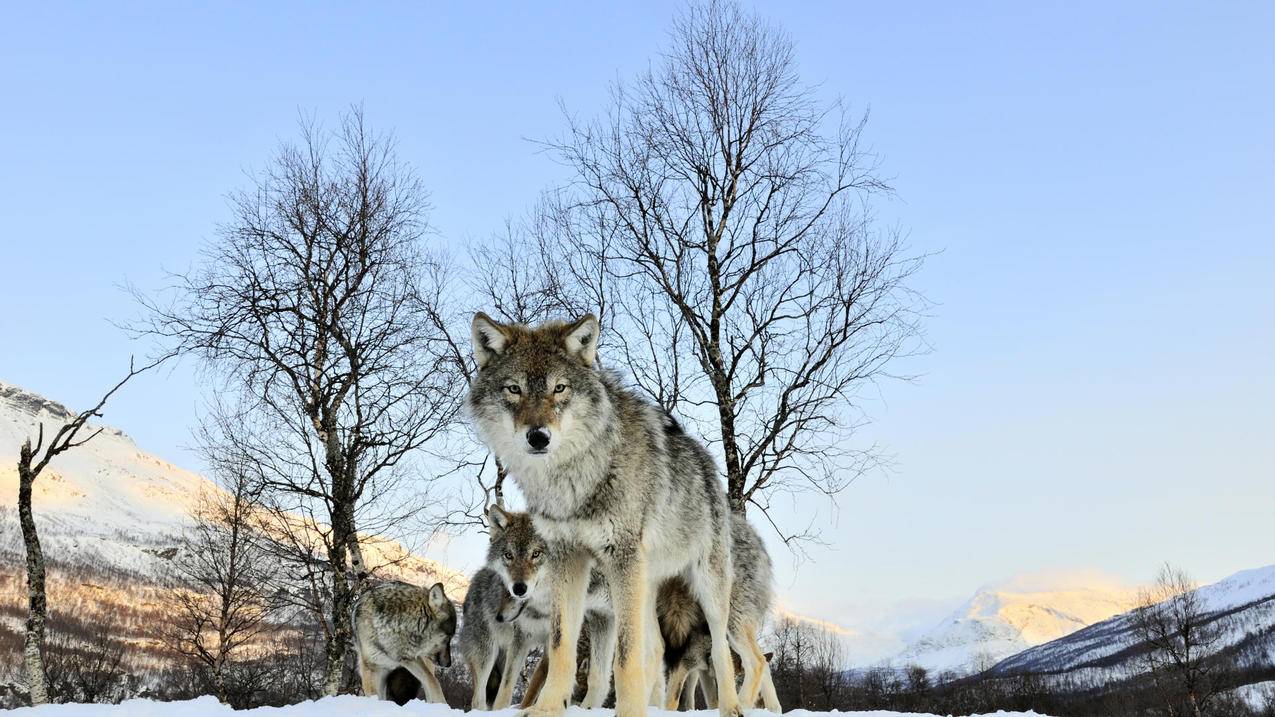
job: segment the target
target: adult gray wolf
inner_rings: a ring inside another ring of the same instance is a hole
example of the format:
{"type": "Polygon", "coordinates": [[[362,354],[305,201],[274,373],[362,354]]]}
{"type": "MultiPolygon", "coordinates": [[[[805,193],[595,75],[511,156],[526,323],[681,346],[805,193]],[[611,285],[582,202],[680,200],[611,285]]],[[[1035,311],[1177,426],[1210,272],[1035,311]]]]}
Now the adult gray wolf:
{"type": "Polygon", "coordinates": [[[457,624],[455,609],[440,582],[428,589],[396,581],[388,581],[368,588],[356,599],[352,609],[355,644],[364,694],[387,699],[387,676],[397,667],[404,667],[420,682],[430,702],[446,702],[435,673],[435,665],[450,667],[450,643],[457,624]]]}
{"type": "Polygon", "coordinates": [[[618,377],[595,366],[599,324],[591,314],[570,323],[548,322],[536,327],[502,324],[479,312],[471,324],[477,370],[466,402],[480,436],[518,484],[539,531],[548,539],[550,569],[553,575],[549,674],[532,712],[546,717],[562,715],[570,693],[591,565],[596,564],[609,586],[617,627],[615,674],[618,717],[643,716],[652,686],[647,674],[658,673],[658,630],[654,613],[653,586],[670,577],[682,575],[701,606],[710,631],[720,713],[728,717],[741,715],[726,636],[732,574],[727,501],[711,456],[668,415],[623,386],[618,377]]]}
{"type": "MultiPolygon", "coordinates": [[[[728,625],[730,646],[738,654],[743,675],[739,701],[746,706],[755,706],[760,695],[767,710],[781,712],[766,658],[757,641],[757,635],[764,622],[773,598],[773,565],[760,537],[748,521],[737,517],[731,521],[733,577],[728,625]]],[[[695,683],[702,680],[707,686],[715,683],[709,673],[710,636],[701,609],[683,578],[676,577],[661,584],[656,597],[657,615],[664,646],[665,664],[669,672],[665,703],[666,709],[677,709],[688,693],[693,695],[695,683]]],[[[713,707],[716,700],[705,689],[706,704],[713,707]]]]}

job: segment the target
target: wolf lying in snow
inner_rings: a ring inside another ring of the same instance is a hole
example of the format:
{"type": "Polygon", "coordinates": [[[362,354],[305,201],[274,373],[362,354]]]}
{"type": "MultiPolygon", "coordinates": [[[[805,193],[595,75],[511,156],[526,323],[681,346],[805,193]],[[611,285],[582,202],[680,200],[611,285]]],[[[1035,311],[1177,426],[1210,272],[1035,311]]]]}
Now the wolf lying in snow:
{"type": "Polygon", "coordinates": [[[364,694],[387,698],[387,678],[397,667],[405,668],[420,682],[430,702],[445,702],[444,694],[435,674],[435,665],[450,667],[450,643],[457,624],[455,609],[440,582],[428,589],[400,582],[390,581],[368,588],[356,600],[352,608],[353,616],[354,639],[364,694]]]}
{"type": "Polygon", "coordinates": [[[592,314],[570,323],[549,322],[534,328],[499,323],[479,312],[471,324],[477,370],[466,401],[480,436],[514,478],[550,547],[547,557],[553,574],[549,673],[532,713],[553,717],[563,714],[574,680],[577,641],[582,625],[590,569],[595,563],[608,583],[617,626],[615,681],[618,717],[644,716],[659,658],[653,588],[665,579],[681,574],[701,607],[709,630],[720,712],[726,717],[741,715],[729,653],[727,621],[732,573],[727,501],[711,456],[668,415],[621,385],[619,378],[595,367],[599,324],[592,314]]]}

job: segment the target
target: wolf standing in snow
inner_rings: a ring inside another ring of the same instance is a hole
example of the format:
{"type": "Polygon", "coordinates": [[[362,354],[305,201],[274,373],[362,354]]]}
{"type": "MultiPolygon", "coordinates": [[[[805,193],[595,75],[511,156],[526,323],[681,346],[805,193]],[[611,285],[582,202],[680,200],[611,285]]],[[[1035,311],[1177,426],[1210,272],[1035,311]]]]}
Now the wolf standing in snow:
{"type": "MultiPolygon", "coordinates": [[[[551,591],[541,586],[553,579],[546,568],[547,543],[535,528],[530,514],[507,511],[494,504],[488,512],[491,535],[486,565],[475,574],[464,604],[465,619],[460,638],[460,648],[473,676],[474,686],[471,709],[487,709],[486,684],[501,655],[503,660],[499,689],[492,705],[495,710],[510,706],[515,682],[531,649],[546,646],[550,635],[551,591]]],[[[603,579],[595,571],[590,580],[587,603],[591,650],[587,692],[581,704],[585,708],[599,708],[609,693],[614,643],[614,632],[608,594],[603,579]]],[[[544,678],[540,670],[548,661],[542,660],[525,694],[524,704],[538,693],[544,678]]]]}
{"type": "Polygon", "coordinates": [[[553,582],[549,674],[532,713],[562,715],[571,690],[591,564],[596,561],[609,586],[617,627],[615,678],[618,717],[643,715],[658,671],[658,627],[655,620],[653,586],[670,577],[682,575],[702,608],[709,628],[721,715],[741,715],[727,641],[727,624],[732,576],[728,505],[711,456],[669,416],[622,386],[618,377],[595,368],[599,323],[591,314],[570,323],[550,322],[534,327],[501,324],[479,312],[471,325],[478,368],[467,401],[480,436],[517,482],[540,531],[548,540],[553,582]]]}
{"type": "Polygon", "coordinates": [[[500,684],[491,708],[500,709],[510,706],[515,683],[531,648],[545,644],[548,638],[548,611],[527,610],[527,601],[534,595],[548,551],[545,541],[533,528],[529,516],[509,513],[493,505],[488,512],[491,534],[486,565],[473,576],[463,607],[465,618],[458,646],[470,670],[473,684],[471,709],[488,709],[487,684],[494,668],[502,661],[500,684]]]}
{"type": "Polygon", "coordinates": [[[439,582],[428,589],[400,582],[386,582],[374,586],[362,593],[353,606],[354,639],[364,694],[387,698],[387,676],[398,667],[404,667],[421,683],[430,702],[446,702],[445,697],[434,671],[434,664],[444,667],[450,666],[450,642],[456,630],[456,610],[439,582]]]}
{"type": "MultiPolygon", "coordinates": [[[[767,710],[778,713],[782,711],[774,686],[768,662],[757,641],[757,634],[765,621],[773,596],[773,569],[771,560],[759,535],[747,520],[737,517],[731,521],[733,574],[728,622],[730,644],[739,655],[743,676],[741,699],[745,707],[754,707],[760,696],[767,710]]],[[[710,708],[716,706],[714,682],[711,672],[709,636],[702,612],[684,580],[675,577],[660,585],[656,599],[657,616],[665,648],[664,658],[670,674],[664,704],[670,711],[687,702],[693,704],[694,685],[703,680],[706,702],[710,708]]]]}

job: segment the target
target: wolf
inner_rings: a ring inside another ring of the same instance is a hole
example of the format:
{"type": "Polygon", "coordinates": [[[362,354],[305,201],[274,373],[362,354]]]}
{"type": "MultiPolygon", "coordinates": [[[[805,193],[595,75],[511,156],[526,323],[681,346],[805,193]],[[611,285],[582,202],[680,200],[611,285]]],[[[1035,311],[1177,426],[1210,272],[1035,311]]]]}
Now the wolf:
{"type": "MultiPolygon", "coordinates": [[[[474,688],[471,704],[473,709],[487,709],[486,687],[495,667],[501,665],[500,685],[491,707],[499,709],[510,706],[516,681],[531,650],[546,645],[550,635],[550,612],[549,591],[536,589],[548,576],[544,568],[548,544],[536,530],[530,514],[510,512],[494,504],[487,512],[491,535],[486,565],[475,574],[464,604],[465,621],[461,631],[460,648],[473,676],[474,688]]],[[[600,577],[596,575],[589,599],[592,646],[588,690],[582,703],[586,707],[600,707],[610,688],[610,668],[614,639],[609,612],[600,577]]],[[[529,684],[526,694],[532,697],[538,690],[538,684],[529,684]]]]}
{"type": "Polygon", "coordinates": [[[571,322],[547,322],[536,327],[497,322],[481,312],[472,321],[473,350],[478,368],[472,379],[466,403],[478,434],[519,486],[538,530],[548,539],[552,586],[549,673],[532,713],[546,717],[560,716],[570,695],[591,567],[596,563],[607,584],[616,621],[615,678],[618,717],[643,716],[654,683],[648,675],[662,677],[652,588],[668,577],[683,576],[704,613],[709,630],[720,713],[725,717],[741,715],[729,653],[727,622],[732,574],[728,504],[711,455],[667,414],[622,385],[619,377],[596,366],[599,323],[591,314],[571,322]]]}
{"type": "Polygon", "coordinates": [[[388,695],[387,678],[394,669],[402,666],[423,685],[430,702],[445,702],[444,694],[435,674],[435,665],[447,668],[451,664],[450,643],[457,626],[456,611],[440,582],[428,589],[396,581],[389,581],[372,586],[362,592],[352,607],[355,644],[364,694],[386,699],[388,695]]]}
{"type": "Polygon", "coordinates": [[[535,629],[529,620],[520,625],[513,624],[521,611],[511,613],[509,609],[515,602],[497,573],[487,567],[482,567],[473,575],[463,606],[463,619],[458,646],[472,677],[473,689],[470,707],[475,710],[502,709],[510,706],[515,683],[527,654],[544,636],[528,634],[528,628],[535,629]],[[496,684],[496,691],[489,704],[488,684],[496,684]]]}
{"type": "MultiPolygon", "coordinates": [[[[728,623],[730,645],[738,655],[743,674],[740,701],[747,707],[756,706],[759,694],[767,710],[781,712],[767,660],[757,641],[757,633],[764,623],[773,599],[773,565],[764,544],[751,523],[739,516],[731,521],[733,575],[728,623]]],[[[683,578],[677,577],[664,582],[659,588],[656,599],[657,616],[664,645],[664,660],[669,673],[665,702],[666,709],[677,709],[688,694],[693,696],[695,683],[702,681],[707,686],[715,684],[709,671],[710,637],[701,608],[683,578]]],[[[706,688],[706,704],[713,708],[716,701],[706,688]]]]}

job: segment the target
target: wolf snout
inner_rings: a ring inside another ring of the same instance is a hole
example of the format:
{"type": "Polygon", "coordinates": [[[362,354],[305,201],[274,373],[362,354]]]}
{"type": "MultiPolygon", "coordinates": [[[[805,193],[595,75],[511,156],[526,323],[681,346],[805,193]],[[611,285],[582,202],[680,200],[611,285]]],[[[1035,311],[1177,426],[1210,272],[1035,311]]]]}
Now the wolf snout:
{"type": "Polygon", "coordinates": [[[538,426],[532,428],[527,432],[526,437],[527,442],[531,449],[536,452],[542,452],[546,450],[551,440],[551,435],[548,427],[538,426]]]}
{"type": "Polygon", "coordinates": [[[511,592],[516,597],[524,597],[527,592],[527,585],[523,582],[515,582],[511,587],[511,592]]]}

